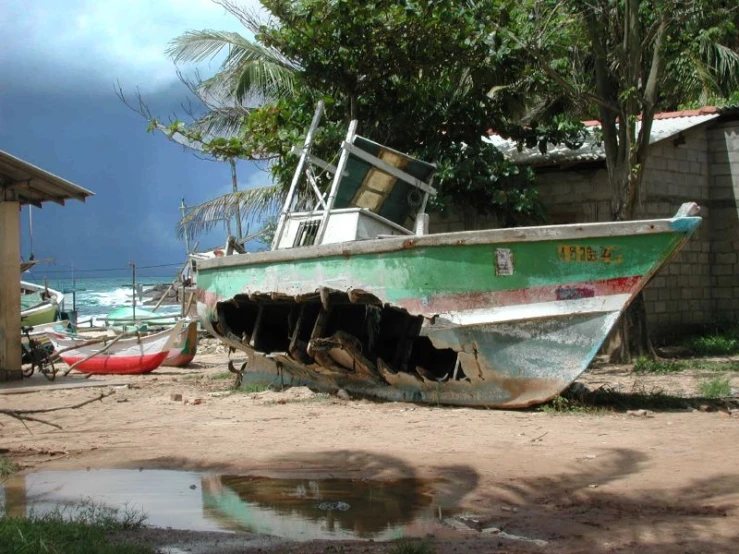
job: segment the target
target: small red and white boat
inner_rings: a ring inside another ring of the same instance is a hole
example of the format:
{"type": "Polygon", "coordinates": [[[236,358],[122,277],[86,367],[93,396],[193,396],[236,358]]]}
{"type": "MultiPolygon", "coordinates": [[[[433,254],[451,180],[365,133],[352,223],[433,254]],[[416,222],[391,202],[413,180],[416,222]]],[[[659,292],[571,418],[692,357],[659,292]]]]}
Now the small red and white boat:
{"type": "Polygon", "coordinates": [[[48,337],[63,361],[70,366],[79,363],[73,368],[81,372],[99,374],[138,374],[150,372],[159,367],[168,355],[181,332],[183,323],[179,321],[172,329],[146,336],[138,336],[130,338],[112,337],[102,337],[93,343],[89,338],[74,337],[55,332],[49,332],[48,337]]]}

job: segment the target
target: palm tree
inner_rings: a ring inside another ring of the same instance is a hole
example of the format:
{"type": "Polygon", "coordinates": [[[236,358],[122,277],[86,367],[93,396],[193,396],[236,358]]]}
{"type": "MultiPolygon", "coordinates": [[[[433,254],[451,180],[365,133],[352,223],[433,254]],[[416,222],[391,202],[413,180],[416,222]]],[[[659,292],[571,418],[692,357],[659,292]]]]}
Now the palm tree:
{"type": "MultiPolygon", "coordinates": [[[[171,41],[167,53],[176,63],[209,61],[225,51],[226,55],[215,75],[205,80],[184,81],[206,107],[207,111],[188,125],[165,126],[153,120],[156,128],[183,145],[229,162],[232,174],[233,192],[203,203],[189,210],[178,223],[177,230],[180,236],[197,234],[211,230],[226,218],[235,217],[240,228],[241,215],[246,213],[250,217],[258,217],[272,212],[281,204],[285,191],[279,186],[271,185],[242,191],[238,191],[235,163],[238,148],[219,148],[219,146],[233,146],[233,139],[237,139],[246,118],[254,106],[267,104],[295,94],[295,73],[299,66],[276,50],[248,39],[238,33],[212,30],[194,30],[187,32],[171,41]]],[[[261,14],[241,7],[228,0],[213,0],[240,21],[250,33],[256,34],[265,22],[261,14]]],[[[270,153],[262,153],[253,160],[269,162],[270,153]]]]}

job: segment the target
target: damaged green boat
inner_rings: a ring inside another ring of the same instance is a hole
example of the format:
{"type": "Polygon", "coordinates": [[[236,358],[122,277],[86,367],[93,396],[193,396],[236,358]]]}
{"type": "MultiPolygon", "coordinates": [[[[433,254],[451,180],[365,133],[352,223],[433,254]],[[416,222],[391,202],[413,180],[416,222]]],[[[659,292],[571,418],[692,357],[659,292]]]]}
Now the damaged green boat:
{"type": "Polygon", "coordinates": [[[198,313],[206,329],[231,347],[249,354],[243,374],[244,382],[307,386],[328,392],[342,388],[356,395],[392,400],[516,409],[545,402],[566,389],[589,365],[622,312],[656,272],[677,253],[701,222],[696,204],[684,204],[674,217],[654,220],[533,227],[436,234],[427,234],[426,202],[436,192],[430,184],[435,167],[356,135],[357,121],[351,123],[336,168],[312,156],[309,149],[322,112],[320,105],[308,134],[270,251],[228,255],[196,262],[198,313]],[[316,185],[316,167],[334,176],[326,195],[316,185]],[[315,203],[307,207],[298,191],[301,185],[314,192],[315,203]]]}

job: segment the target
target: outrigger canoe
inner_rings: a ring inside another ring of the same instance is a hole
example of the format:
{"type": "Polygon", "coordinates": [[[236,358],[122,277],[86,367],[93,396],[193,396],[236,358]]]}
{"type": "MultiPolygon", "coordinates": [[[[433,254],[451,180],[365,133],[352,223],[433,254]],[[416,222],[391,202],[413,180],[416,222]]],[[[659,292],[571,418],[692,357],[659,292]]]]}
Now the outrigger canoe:
{"type": "Polygon", "coordinates": [[[93,339],[72,336],[49,331],[48,336],[55,350],[67,365],[72,366],[76,364],[75,369],[82,372],[97,374],[138,374],[150,372],[158,368],[169,354],[174,343],[182,328],[182,322],[178,322],[173,328],[156,334],[126,338],[119,336],[109,336],[93,339]]]}
{"type": "Polygon", "coordinates": [[[351,124],[336,168],[311,156],[310,147],[320,113],[320,106],[302,150],[293,185],[281,214],[271,251],[197,260],[196,277],[199,316],[205,328],[229,346],[247,353],[249,361],[243,373],[243,382],[300,384],[331,392],[341,388],[355,395],[391,400],[517,409],[545,402],[565,390],[587,368],[624,310],[657,272],[676,255],[701,222],[696,204],[684,204],[674,217],[652,220],[548,226],[426,234],[426,200],[435,192],[429,183],[434,166],[355,135],[356,121],[351,124]],[[311,211],[296,211],[296,189],[307,164],[308,184],[317,191],[316,177],[308,163],[333,172],[334,178],[325,194],[318,193],[311,211]]]}

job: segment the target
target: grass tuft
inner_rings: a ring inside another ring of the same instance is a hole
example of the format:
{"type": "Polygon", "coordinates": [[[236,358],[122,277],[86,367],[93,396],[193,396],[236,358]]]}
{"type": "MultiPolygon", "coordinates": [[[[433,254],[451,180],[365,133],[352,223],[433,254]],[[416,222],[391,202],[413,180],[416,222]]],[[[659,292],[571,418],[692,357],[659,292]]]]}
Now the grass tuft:
{"type": "Polygon", "coordinates": [[[734,325],[704,336],[697,336],[687,339],[684,344],[697,355],[709,356],[714,355],[718,356],[739,354],[739,325],[734,325]]]}
{"type": "Polygon", "coordinates": [[[15,462],[6,456],[0,456],[0,479],[7,477],[11,475],[19,470],[19,468],[15,462]]]}
{"type": "Polygon", "coordinates": [[[212,380],[223,380],[230,379],[235,377],[235,375],[229,371],[222,371],[224,372],[219,372],[210,376],[211,381],[212,380]]]}
{"type": "Polygon", "coordinates": [[[389,554],[433,554],[433,549],[428,543],[421,541],[410,541],[402,540],[397,543],[389,550],[389,554]]]}
{"type": "Polygon", "coordinates": [[[596,407],[585,403],[576,399],[561,395],[559,395],[540,407],[540,411],[548,413],[558,414],[569,413],[582,413],[596,411],[596,407]]]}
{"type": "Polygon", "coordinates": [[[732,360],[726,361],[695,360],[694,360],[686,361],[687,367],[693,369],[719,372],[728,371],[739,371],[739,361],[732,360]]]}
{"type": "Polygon", "coordinates": [[[635,360],[633,367],[634,371],[638,373],[648,373],[667,374],[681,371],[687,368],[685,362],[674,360],[658,360],[647,357],[640,357],[635,360]]]}
{"type": "Polygon", "coordinates": [[[731,396],[732,390],[730,380],[728,377],[716,377],[699,382],[699,388],[701,395],[705,398],[723,398],[731,396]]]}
{"type": "Polygon", "coordinates": [[[110,534],[120,531],[140,528],[146,518],[143,514],[129,509],[117,510],[87,501],[80,506],[63,507],[45,514],[32,514],[27,518],[4,516],[0,518],[0,552],[20,554],[50,553],[79,554],[154,554],[150,548],[122,542],[111,541],[110,534]]]}
{"type": "Polygon", "coordinates": [[[662,411],[667,410],[682,410],[689,408],[689,402],[685,398],[666,394],[660,389],[653,389],[649,390],[638,386],[628,393],[606,386],[591,391],[580,385],[572,387],[559,396],[547,403],[538,407],[539,411],[558,414],[575,413],[603,414],[609,412],[619,412],[642,409],[662,411]]]}
{"type": "Polygon", "coordinates": [[[270,389],[270,385],[262,383],[244,383],[236,390],[239,392],[248,394],[264,392],[270,389]]]}

